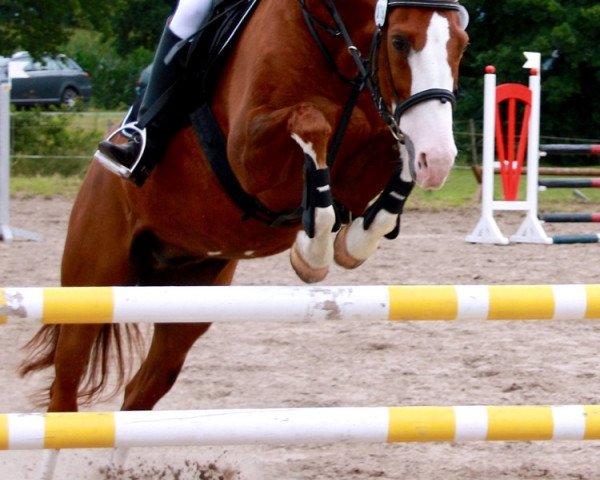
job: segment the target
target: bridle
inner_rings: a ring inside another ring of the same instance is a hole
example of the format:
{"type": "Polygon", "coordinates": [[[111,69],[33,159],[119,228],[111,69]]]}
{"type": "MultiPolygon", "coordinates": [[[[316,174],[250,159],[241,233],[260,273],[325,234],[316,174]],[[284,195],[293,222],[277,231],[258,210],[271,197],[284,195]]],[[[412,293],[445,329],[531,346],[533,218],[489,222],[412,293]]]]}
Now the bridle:
{"type": "MultiPolygon", "coordinates": [[[[305,154],[305,187],[302,205],[293,211],[273,212],[242,188],[227,160],[225,141],[208,104],[197,110],[192,118],[203,127],[201,138],[208,139],[203,149],[212,153],[207,155],[215,173],[226,191],[243,213],[242,220],[253,218],[272,226],[296,225],[300,219],[309,233],[314,222],[314,208],[333,204],[336,214],[335,232],[341,223],[349,223],[353,213],[332,198],[330,188],[320,188],[330,185],[329,174],[361,93],[366,87],[369,91],[376,109],[398,142],[404,142],[404,137],[399,127],[401,115],[418,104],[433,99],[455,104],[454,94],[448,90],[435,88],[416,93],[401,101],[396,101],[397,107],[391,112],[380,92],[378,66],[379,50],[385,30],[389,8],[406,7],[459,11],[462,27],[467,28],[468,14],[458,0],[437,1],[433,0],[416,1],[408,0],[378,0],[375,9],[375,29],[369,57],[364,59],[353,42],[335,5],[334,0],[319,0],[326,8],[335,23],[333,27],[312,14],[305,4],[306,0],[298,0],[309,31],[333,72],[341,79],[352,86],[351,91],[329,146],[327,157],[328,169],[317,169],[312,158],[305,154]],[[335,37],[342,37],[358,69],[358,75],[352,79],[340,72],[333,57],[322,40],[319,31],[335,37]]],[[[415,182],[403,180],[400,175],[402,162],[398,161],[391,179],[378,199],[364,213],[366,230],[381,209],[397,214],[397,226],[385,237],[394,238],[398,234],[400,217],[404,203],[415,182]]],[[[388,76],[392,75],[388,65],[388,76]]],[[[405,141],[408,150],[410,142],[405,141]]]]}
{"type": "MultiPolygon", "coordinates": [[[[308,11],[304,0],[299,0],[309,30],[327,61],[340,77],[354,86],[352,93],[346,105],[343,116],[333,141],[328,163],[332,163],[348,123],[359,94],[365,87],[369,90],[375,107],[380,116],[387,125],[396,140],[403,141],[404,136],[400,128],[401,116],[418,104],[432,100],[438,100],[444,103],[449,102],[453,105],[457,102],[453,91],[441,88],[432,88],[418,92],[401,101],[395,97],[396,105],[392,113],[381,92],[379,77],[379,53],[382,40],[387,33],[386,26],[389,9],[402,7],[421,8],[436,10],[453,10],[459,13],[462,28],[466,28],[469,20],[468,11],[456,0],[447,1],[425,0],[421,1],[405,0],[378,0],[375,9],[375,32],[372,40],[369,58],[364,58],[354,43],[337,9],[333,0],[321,0],[335,23],[335,27],[331,28],[308,11]],[[352,80],[340,73],[318,32],[317,27],[331,35],[343,37],[349,53],[352,57],[358,69],[358,76],[352,80]]],[[[393,96],[400,97],[394,90],[393,96]]],[[[391,76],[388,63],[388,75],[391,76]]]]}

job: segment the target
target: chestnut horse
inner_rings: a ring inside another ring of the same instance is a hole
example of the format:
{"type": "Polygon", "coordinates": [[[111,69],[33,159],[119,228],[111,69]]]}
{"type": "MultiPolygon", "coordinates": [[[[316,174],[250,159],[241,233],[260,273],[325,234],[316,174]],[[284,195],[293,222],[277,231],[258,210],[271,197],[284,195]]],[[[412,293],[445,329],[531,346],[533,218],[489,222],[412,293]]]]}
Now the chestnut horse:
{"type": "MultiPolygon", "coordinates": [[[[283,214],[272,221],[243,210],[226,189],[206,159],[193,127],[184,127],[173,136],[166,151],[141,188],[114,175],[93,161],[71,213],[62,266],[63,286],[230,285],[238,260],[272,255],[291,248],[291,263],[301,279],[310,283],[323,279],[333,259],[349,269],[358,266],[375,250],[381,237],[397,233],[402,204],[414,182],[422,188],[441,188],[457,155],[452,129],[452,114],[460,60],[467,42],[465,9],[455,0],[444,1],[378,0],[261,0],[228,55],[211,99],[212,111],[225,139],[230,168],[245,193],[268,211],[283,214]],[[302,206],[301,219],[289,215],[302,206]]],[[[55,378],[49,389],[48,411],[77,411],[79,400],[92,401],[105,385],[109,346],[117,344],[118,362],[123,366],[122,343],[125,332],[118,325],[77,325],[44,326],[30,343],[33,352],[22,368],[22,374],[54,366],[55,378]]],[[[209,328],[209,324],[156,324],[147,357],[126,387],[122,409],[149,410],[171,389],[193,344],[209,328]]]]}

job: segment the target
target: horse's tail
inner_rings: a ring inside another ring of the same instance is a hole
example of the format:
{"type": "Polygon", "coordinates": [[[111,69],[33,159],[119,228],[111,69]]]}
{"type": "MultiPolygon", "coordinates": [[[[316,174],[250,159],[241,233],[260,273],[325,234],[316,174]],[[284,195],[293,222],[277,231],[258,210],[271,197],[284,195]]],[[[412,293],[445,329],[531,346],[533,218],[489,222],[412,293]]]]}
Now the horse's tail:
{"type": "MultiPolygon", "coordinates": [[[[143,346],[143,337],[137,325],[133,324],[122,325],[114,324],[103,325],[93,344],[88,365],[81,381],[78,396],[81,405],[88,405],[100,400],[107,400],[114,397],[124,385],[128,378],[131,371],[133,356],[128,353],[141,354],[143,346]],[[112,361],[116,366],[116,382],[113,389],[108,394],[104,391],[109,379],[110,368],[112,361]]],[[[53,366],[61,325],[44,325],[23,348],[29,352],[28,357],[20,364],[19,373],[21,377],[53,366]]],[[[37,406],[47,406],[50,398],[50,386],[35,393],[33,399],[37,406]]]]}

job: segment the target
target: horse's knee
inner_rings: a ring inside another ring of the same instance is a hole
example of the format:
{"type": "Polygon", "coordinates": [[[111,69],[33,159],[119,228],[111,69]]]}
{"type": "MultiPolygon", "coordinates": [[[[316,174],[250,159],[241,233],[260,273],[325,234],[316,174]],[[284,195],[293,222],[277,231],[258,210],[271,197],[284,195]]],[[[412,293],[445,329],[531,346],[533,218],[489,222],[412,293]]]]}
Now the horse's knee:
{"type": "Polygon", "coordinates": [[[121,410],[150,410],[174,385],[181,371],[183,365],[183,361],[176,364],[172,363],[168,365],[164,363],[160,369],[155,365],[148,366],[147,364],[143,365],[133,379],[126,385],[124,398],[121,410]]]}
{"type": "Polygon", "coordinates": [[[326,167],[326,158],[327,146],[331,137],[333,129],[323,112],[313,105],[309,103],[303,103],[297,105],[292,112],[288,120],[288,130],[293,139],[298,143],[306,155],[309,155],[315,162],[318,167],[322,168],[326,167]]]}
{"type": "Polygon", "coordinates": [[[303,222],[304,230],[299,232],[293,245],[290,254],[291,263],[298,276],[307,283],[313,283],[323,280],[327,274],[333,258],[333,242],[332,231],[336,224],[336,214],[333,205],[329,175],[326,159],[326,149],[331,129],[324,116],[319,110],[309,104],[300,104],[290,117],[289,126],[292,137],[304,152],[305,162],[304,180],[305,178],[303,208],[304,206],[303,222]]]}

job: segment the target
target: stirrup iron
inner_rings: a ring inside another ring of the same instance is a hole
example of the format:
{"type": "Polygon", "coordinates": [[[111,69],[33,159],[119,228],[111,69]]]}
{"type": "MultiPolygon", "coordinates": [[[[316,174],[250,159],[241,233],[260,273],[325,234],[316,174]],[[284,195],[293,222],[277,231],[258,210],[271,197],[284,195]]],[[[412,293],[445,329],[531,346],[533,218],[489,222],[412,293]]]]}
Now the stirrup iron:
{"type": "Polygon", "coordinates": [[[105,141],[110,141],[117,136],[120,135],[128,139],[132,139],[133,137],[137,137],[141,143],[140,152],[130,167],[128,167],[114,160],[106,155],[98,149],[94,154],[94,158],[107,169],[112,172],[123,178],[128,179],[132,178],[138,167],[145,152],[147,141],[147,133],[145,128],[141,129],[134,122],[130,122],[122,125],[114,132],[107,137],[105,141]]]}

